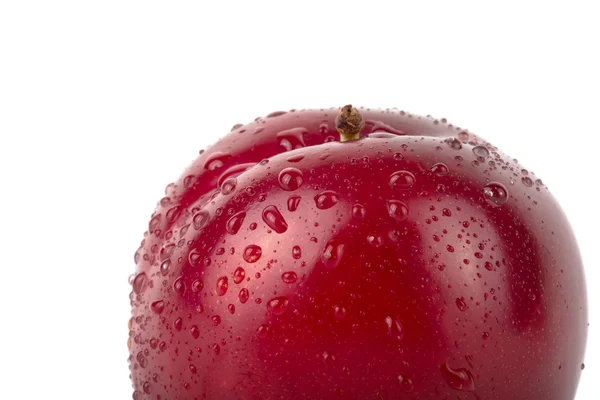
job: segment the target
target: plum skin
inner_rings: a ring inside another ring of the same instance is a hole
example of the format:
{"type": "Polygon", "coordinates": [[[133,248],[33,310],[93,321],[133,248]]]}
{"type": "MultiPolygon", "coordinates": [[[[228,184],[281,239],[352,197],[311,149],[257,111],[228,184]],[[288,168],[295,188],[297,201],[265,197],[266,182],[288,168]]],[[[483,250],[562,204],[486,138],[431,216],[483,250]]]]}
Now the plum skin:
{"type": "Polygon", "coordinates": [[[366,122],[361,139],[341,144],[334,125],[337,109],[275,113],[235,129],[200,156],[165,193],[151,219],[143,241],[135,256],[138,271],[132,280],[129,358],[135,399],[354,399],[573,399],[580,376],[587,334],[587,305],[584,273],[576,242],[565,215],[542,181],[480,137],[445,122],[391,110],[360,110],[366,122]]]}

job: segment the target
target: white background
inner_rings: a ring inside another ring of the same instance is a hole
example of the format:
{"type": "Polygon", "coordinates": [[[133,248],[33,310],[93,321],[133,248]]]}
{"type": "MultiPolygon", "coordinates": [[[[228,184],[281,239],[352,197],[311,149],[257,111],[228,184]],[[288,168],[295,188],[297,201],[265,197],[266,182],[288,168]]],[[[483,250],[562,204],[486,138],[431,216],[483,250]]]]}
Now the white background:
{"type": "Polygon", "coordinates": [[[0,235],[1,262],[0,397],[7,399],[131,399],[127,362],[128,275],[134,271],[133,256],[150,215],[163,190],[203,148],[230,130],[231,126],[280,109],[326,107],[350,103],[372,107],[395,107],[416,113],[443,117],[488,139],[540,176],[563,205],[576,233],[586,268],[589,292],[590,326],[586,364],[577,399],[598,399],[597,379],[600,374],[600,307],[598,253],[600,219],[598,189],[600,130],[599,14],[592,2],[439,2],[321,2],[193,1],[4,1],[0,3],[0,235]]]}

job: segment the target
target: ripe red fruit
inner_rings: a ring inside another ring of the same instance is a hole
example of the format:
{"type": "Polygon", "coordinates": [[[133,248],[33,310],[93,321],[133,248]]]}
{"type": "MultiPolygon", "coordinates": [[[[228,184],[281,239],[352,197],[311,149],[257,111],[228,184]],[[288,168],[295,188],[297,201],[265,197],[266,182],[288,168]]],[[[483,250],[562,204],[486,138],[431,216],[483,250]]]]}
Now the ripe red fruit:
{"type": "Polygon", "coordinates": [[[168,186],[136,254],[137,274],[132,282],[129,356],[135,399],[440,399],[558,400],[573,399],[581,372],[587,332],[586,288],[576,241],[565,216],[541,180],[477,136],[441,121],[394,111],[361,110],[364,128],[359,115],[349,114],[337,126],[347,138],[362,127],[362,139],[339,143],[335,110],[308,110],[273,114],[244,126],[235,126],[230,134],[201,155],[176,183],[168,186]]]}

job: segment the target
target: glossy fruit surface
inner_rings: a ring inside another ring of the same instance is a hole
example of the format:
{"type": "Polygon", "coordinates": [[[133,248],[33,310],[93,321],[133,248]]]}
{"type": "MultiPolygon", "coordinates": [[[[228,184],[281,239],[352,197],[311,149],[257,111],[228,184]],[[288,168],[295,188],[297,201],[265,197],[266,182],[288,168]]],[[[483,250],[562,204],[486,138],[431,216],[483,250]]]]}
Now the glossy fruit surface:
{"type": "Polygon", "coordinates": [[[565,216],[541,180],[481,138],[445,122],[392,110],[360,110],[366,122],[361,139],[340,144],[334,121],[338,109],[274,113],[244,126],[236,126],[228,135],[198,157],[177,182],[167,187],[135,257],[137,272],[132,281],[129,357],[135,399],[403,399],[560,400],[573,399],[581,372],[587,332],[585,281],[577,245],[565,216]]]}

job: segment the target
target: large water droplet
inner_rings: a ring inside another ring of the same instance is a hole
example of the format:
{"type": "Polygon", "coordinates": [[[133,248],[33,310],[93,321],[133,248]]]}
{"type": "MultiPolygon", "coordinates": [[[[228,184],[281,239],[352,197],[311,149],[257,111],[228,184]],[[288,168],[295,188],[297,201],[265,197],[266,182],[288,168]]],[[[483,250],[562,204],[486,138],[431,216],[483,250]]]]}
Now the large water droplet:
{"type": "Polygon", "coordinates": [[[204,227],[208,222],[209,218],[209,213],[206,211],[202,210],[200,211],[194,215],[193,220],[193,224],[195,229],[198,230],[204,227]]]}
{"type": "Polygon", "coordinates": [[[474,147],[473,147],[472,151],[476,156],[485,158],[489,157],[489,151],[485,146],[479,145],[474,147]]]}
{"type": "Polygon", "coordinates": [[[204,165],[204,168],[210,171],[213,171],[217,169],[222,167],[227,159],[231,157],[231,155],[220,151],[218,151],[211,154],[207,159],[204,165]]]}
{"type": "Polygon", "coordinates": [[[324,191],[318,194],[314,197],[315,203],[317,208],[322,210],[331,208],[339,201],[337,193],[333,191],[327,190],[329,191],[324,191]]]}
{"type": "Polygon", "coordinates": [[[159,300],[152,302],[150,305],[150,310],[156,314],[160,314],[163,312],[165,305],[163,300],[159,300]]]}
{"type": "Polygon", "coordinates": [[[263,339],[267,337],[269,332],[269,325],[265,324],[263,324],[258,327],[256,331],[256,336],[263,339]]]}
{"type": "Polygon", "coordinates": [[[430,172],[435,175],[438,176],[444,176],[448,174],[449,170],[446,164],[442,163],[436,163],[430,168],[430,172]]]}
{"type": "Polygon", "coordinates": [[[501,206],[507,202],[509,197],[507,189],[505,186],[497,182],[490,182],[484,186],[483,191],[484,197],[489,204],[493,206],[501,206]]]}
{"type": "Polygon", "coordinates": [[[157,229],[160,224],[162,216],[163,215],[159,214],[151,218],[150,222],[149,223],[149,232],[153,232],[157,229]]]}
{"type": "Polygon", "coordinates": [[[533,184],[533,180],[530,177],[526,176],[524,178],[523,176],[521,180],[524,185],[528,187],[532,187],[534,183],[533,184]]]}
{"type": "Polygon", "coordinates": [[[294,259],[300,259],[302,255],[301,252],[301,247],[297,245],[295,245],[292,249],[292,255],[294,259]]]}
{"type": "Polygon", "coordinates": [[[251,263],[253,263],[259,260],[262,254],[262,248],[256,245],[248,245],[244,250],[243,254],[243,258],[246,262],[251,263]]]}
{"type": "Polygon", "coordinates": [[[221,296],[225,295],[228,289],[228,278],[224,276],[218,279],[216,285],[216,291],[219,296],[221,296]]]}
{"type": "Polygon", "coordinates": [[[241,211],[235,214],[229,219],[226,225],[226,228],[227,232],[233,235],[237,233],[241,227],[246,216],[246,212],[241,211]]]}
{"type": "MultiPolygon", "coordinates": [[[[381,121],[369,120],[364,122],[367,125],[372,125],[372,132],[374,133],[378,132],[382,133],[384,132],[388,134],[393,134],[385,138],[395,138],[399,135],[404,135],[405,133],[381,121]]],[[[368,136],[371,137],[371,135],[368,136]]]]}
{"type": "Polygon", "coordinates": [[[281,188],[287,191],[293,191],[297,189],[302,185],[303,181],[303,173],[299,169],[290,167],[284,169],[279,173],[278,180],[279,184],[281,188]]]}
{"type": "Polygon", "coordinates": [[[227,179],[236,177],[240,175],[248,169],[257,164],[254,163],[245,163],[239,164],[233,166],[229,168],[221,175],[217,181],[217,187],[221,187],[227,179]]]}
{"type": "Polygon", "coordinates": [[[175,206],[168,210],[166,216],[167,220],[169,223],[173,223],[181,214],[182,208],[181,206],[175,206]]]}
{"type": "Polygon", "coordinates": [[[352,209],[352,216],[357,219],[364,219],[364,218],[366,215],[366,211],[365,207],[360,204],[355,204],[352,209]]]}
{"type": "Polygon", "coordinates": [[[297,275],[295,272],[291,271],[287,272],[284,272],[281,277],[283,282],[289,284],[295,283],[297,280],[297,275]]]}
{"type": "Polygon", "coordinates": [[[176,293],[182,296],[184,295],[186,290],[186,286],[182,277],[179,277],[173,284],[173,289],[175,292],[176,293]]]}
{"type": "Polygon", "coordinates": [[[276,136],[279,141],[280,145],[288,151],[300,148],[305,147],[304,137],[303,136],[309,132],[306,129],[301,127],[299,127],[279,132],[276,136]]]}
{"type": "Polygon", "coordinates": [[[277,297],[268,301],[267,306],[267,310],[271,313],[278,316],[283,314],[288,308],[289,302],[287,298],[285,297],[277,297]]]}
{"type": "Polygon", "coordinates": [[[290,162],[291,163],[295,163],[299,162],[305,158],[306,157],[302,154],[296,154],[287,158],[286,161],[290,162]]]}
{"type": "Polygon", "coordinates": [[[239,293],[238,296],[239,299],[242,304],[246,303],[248,301],[249,297],[249,293],[248,289],[244,288],[242,288],[239,293]]]}
{"type": "Polygon", "coordinates": [[[266,207],[263,211],[262,216],[263,221],[272,229],[277,233],[281,234],[287,231],[288,225],[283,216],[279,211],[276,206],[272,205],[266,207]]]}
{"type": "Polygon", "coordinates": [[[133,281],[133,289],[134,293],[139,294],[142,292],[145,287],[146,278],[146,274],[144,272],[140,272],[142,273],[137,274],[133,281]]]}
{"type": "Polygon", "coordinates": [[[238,284],[242,282],[244,280],[245,276],[245,271],[242,267],[238,267],[234,272],[233,277],[234,283],[238,284]]]}
{"type": "Polygon", "coordinates": [[[456,305],[460,311],[465,311],[468,307],[468,306],[464,298],[465,297],[461,297],[456,299],[456,305]]]}
{"type": "Polygon", "coordinates": [[[475,384],[473,376],[470,371],[465,368],[456,369],[452,369],[447,362],[440,367],[442,376],[444,380],[452,389],[462,391],[469,392],[473,392],[475,389],[475,384]]]}
{"type": "Polygon", "coordinates": [[[200,335],[200,331],[197,325],[192,325],[192,326],[189,331],[190,335],[195,339],[197,339],[200,335]]]}
{"type": "Polygon", "coordinates": [[[389,216],[398,222],[403,222],[408,218],[409,212],[408,206],[404,202],[397,200],[389,200],[385,203],[387,204],[387,209],[389,216]]]}
{"type": "Polygon", "coordinates": [[[345,307],[336,305],[336,306],[333,307],[333,313],[334,317],[338,320],[342,320],[346,317],[347,313],[347,309],[345,307]]]}
{"type": "Polygon", "coordinates": [[[345,245],[341,242],[337,240],[332,240],[327,243],[322,254],[321,259],[327,269],[334,269],[339,266],[344,253],[345,245]]]}
{"type": "Polygon", "coordinates": [[[221,194],[226,195],[228,195],[232,193],[235,189],[237,185],[237,179],[233,177],[227,179],[222,183],[221,188],[221,194]]]}
{"type": "Polygon", "coordinates": [[[391,174],[388,180],[389,186],[393,189],[399,189],[404,190],[412,188],[416,181],[415,177],[410,171],[400,170],[402,171],[397,171],[391,174]]]}
{"type": "Polygon", "coordinates": [[[404,334],[401,322],[397,318],[393,318],[390,316],[385,317],[385,324],[386,322],[388,336],[394,340],[398,342],[402,341],[404,334]]]}
{"type": "Polygon", "coordinates": [[[298,207],[301,200],[301,197],[299,196],[290,196],[287,201],[287,205],[288,211],[292,212],[296,211],[298,207]]]}
{"type": "Polygon", "coordinates": [[[401,375],[398,375],[397,379],[401,387],[404,392],[409,393],[413,391],[414,389],[414,385],[413,380],[409,378],[401,375]]]}

